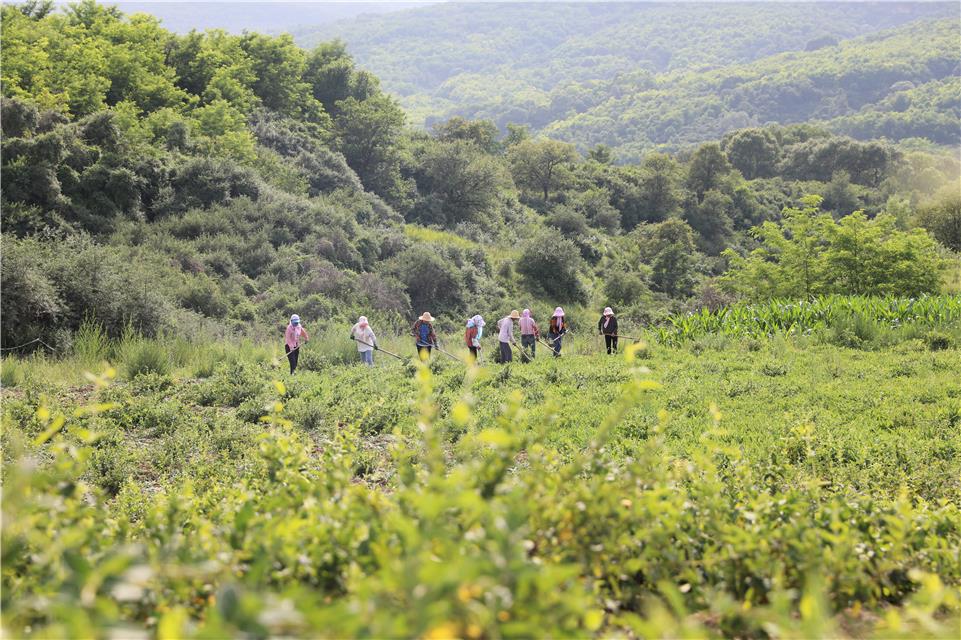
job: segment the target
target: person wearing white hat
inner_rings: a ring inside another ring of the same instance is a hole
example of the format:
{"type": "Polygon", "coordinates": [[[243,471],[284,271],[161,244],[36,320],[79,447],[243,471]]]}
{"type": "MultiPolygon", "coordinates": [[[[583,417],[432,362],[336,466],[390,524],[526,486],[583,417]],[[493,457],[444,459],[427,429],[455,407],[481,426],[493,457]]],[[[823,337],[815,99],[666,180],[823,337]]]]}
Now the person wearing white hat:
{"type": "Polygon", "coordinates": [[[563,336],[567,333],[568,327],[565,317],[565,313],[561,307],[556,307],[553,315],[549,323],[548,336],[549,341],[553,348],[554,356],[558,357],[561,355],[562,341],[563,336]]]}
{"type": "Polygon", "coordinates": [[[419,357],[423,360],[427,360],[430,356],[431,350],[436,344],[437,340],[433,325],[434,319],[429,312],[425,311],[413,325],[412,332],[418,352],[419,357]]]}
{"type": "Polygon", "coordinates": [[[363,363],[368,366],[373,366],[373,351],[379,349],[376,341],[376,337],[370,326],[366,316],[360,316],[357,323],[351,328],[350,335],[350,339],[356,341],[359,354],[363,363]]]}
{"type": "Polygon", "coordinates": [[[598,333],[604,336],[607,354],[613,354],[617,352],[618,340],[618,325],[616,317],[611,307],[606,307],[598,323],[598,333]]]}
{"type": "Polygon", "coordinates": [[[290,367],[290,374],[293,375],[297,367],[299,356],[299,350],[303,343],[310,340],[306,329],[302,326],[300,316],[294,313],[290,318],[290,322],[285,331],[285,349],[290,367]]]}
{"type": "Polygon", "coordinates": [[[501,363],[507,363],[512,361],[512,345],[516,345],[513,332],[514,321],[520,318],[519,312],[515,309],[507,316],[498,321],[500,356],[501,363]]]}

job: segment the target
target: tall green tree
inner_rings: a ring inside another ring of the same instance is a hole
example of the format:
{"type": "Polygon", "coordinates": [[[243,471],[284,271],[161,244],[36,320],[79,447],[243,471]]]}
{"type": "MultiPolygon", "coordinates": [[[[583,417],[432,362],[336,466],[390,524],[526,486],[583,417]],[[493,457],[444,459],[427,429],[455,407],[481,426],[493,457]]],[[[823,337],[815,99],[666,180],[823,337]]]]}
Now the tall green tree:
{"type": "Polygon", "coordinates": [[[460,139],[447,142],[432,142],[422,160],[421,172],[423,177],[418,182],[418,188],[426,195],[420,205],[420,214],[424,222],[451,225],[464,221],[482,222],[493,207],[501,190],[510,186],[510,177],[501,160],[482,151],[474,142],[460,139]]]}
{"type": "Polygon", "coordinates": [[[352,96],[338,103],[339,112],[335,120],[335,129],[339,142],[339,149],[344,155],[349,165],[358,175],[366,187],[387,198],[397,195],[400,162],[397,148],[405,122],[405,114],[391,97],[384,94],[378,94],[368,99],[361,101],[352,96]]]}
{"type": "Polygon", "coordinates": [[[717,142],[703,144],[694,153],[689,164],[686,185],[689,191],[691,191],[700,203],[708,191],[720,189],[723,178],[729,174],[733,168],[717,142]]]}
{"type": "Polygon", "coordinates": [[[961,195],[955,192],[947,194],[938,201],[920,208],[916,216],[915,224],[928,230],[938,242],[956,252],[961,252],[961,195]]]}
{"type": "Polygon", "coordinates": [[[508,156],[515,183],[529,193],[537,193],[545,203],[549,202],[551,194],[570,178],[570,167],[578,157],[575,147],[571,144],[549,139],[540,138],[521,141],[509,149],[508,156]]]}

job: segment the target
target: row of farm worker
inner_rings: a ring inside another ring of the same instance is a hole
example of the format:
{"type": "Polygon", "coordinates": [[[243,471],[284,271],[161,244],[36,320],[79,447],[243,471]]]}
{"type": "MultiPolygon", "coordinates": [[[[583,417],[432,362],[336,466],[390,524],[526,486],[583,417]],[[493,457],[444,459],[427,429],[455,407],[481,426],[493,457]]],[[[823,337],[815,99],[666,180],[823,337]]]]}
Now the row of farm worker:
{"type": "MultiPolygon", "coordinates": [[[[498,350],[495,354],[495,359],[502,363],[512,362],[516,354],[523,362],[535,358],[538,343],[550,350],[554,357],[561,357],[564,336],[571,332],[564,310],[557,306],[548,322],[545,334],[528,308],[519,313],[516,309],[496,322],[497,330],[498,350]]],[[[366,316],[360,316],[350,330],[349,338],[355,342],[361,362],[368,366],[374,366],[374,351],[383,351],[394,357],[401,357],[383,350],[378,346],[377,338],[366,316]]],[[[428,359],[435,348],[441,350],[434,328],[435,318],[428,312],[424,312],[413,324],[411,333],[417,353],[422,360],[428,359]]],[[[285,332],[284,346],[292,375],[296,370],[301,346],[311,338],[297,314],[293,314],[285,332]]],[[[464,342],[472,361],[476,361],[481,355],[481,340],[484,334],[485,320],[481,315],[474,315],[467,320],[464,336],[464,342]]],[[[616,354],[618,346],[618,321],[611,307],[606,307],[597,324],[598,333],[604,337],[607,354],[616,354]]]]}

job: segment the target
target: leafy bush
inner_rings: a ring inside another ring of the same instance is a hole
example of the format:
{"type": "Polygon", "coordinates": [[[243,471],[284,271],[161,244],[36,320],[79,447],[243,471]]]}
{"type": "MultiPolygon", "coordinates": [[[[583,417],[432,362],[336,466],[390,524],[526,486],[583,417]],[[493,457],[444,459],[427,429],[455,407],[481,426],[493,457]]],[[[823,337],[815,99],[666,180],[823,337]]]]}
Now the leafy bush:
{"type": "Polygon", "coordinates": [[[924,338],[925,342],[930,350],[935,351],[945,350],[951,348],[954,344],[954,340],[951,335],[942,331],[932,330],[925,334],[924,338]]]}
{"type": "Polygon", "coordinates": [[[141,375],[150,374],[165,376],[170,373],[170,358],[162,343],[150,340],[134,340],[127,343],[122,350],[122,361],[128,378],[133,379],[141,375]]]}
{"type": "Polygon", "coordinates": [[[586,292],[578,274],[583,264],[580,253],[575,245],[556,231],[544,230],[536,235],[524,245],[520,259],[516,267],[517,271],[525,278],[531,288],[562,302],[583,302],[586,298],[586,292]]]}

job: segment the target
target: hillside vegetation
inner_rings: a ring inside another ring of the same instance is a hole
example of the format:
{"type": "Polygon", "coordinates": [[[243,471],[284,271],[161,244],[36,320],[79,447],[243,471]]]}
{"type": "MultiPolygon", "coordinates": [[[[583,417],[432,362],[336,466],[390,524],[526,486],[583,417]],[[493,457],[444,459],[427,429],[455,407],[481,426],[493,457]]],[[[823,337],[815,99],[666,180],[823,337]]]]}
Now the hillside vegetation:
{"type": "Polygon", "coordinates": [[[449,329],[477,311],[570,304],[575,315],[613,303],[628,320],[654,322],[673,312],[725,303],[747,290],[782,296],[846,292],[845,266],[870,251],[857,294],[916,295],[939,292],[952,281],[952,252],[961,248],[956,190],[949,188],[960,172],[957,159],[921,145],[904,151],[882,142],[858,142],[810,125],[743,129],[677,157],[651,153],[639,165],[619,165],[610,147],[597,146],[584,157],[573,146],[514,127],[503,137],[491,121],[448,120],[427,133],[408,129],[404,111],[334,42],[303,52],[289,38],[216,32],[174,35],[143,14],[130,17],[87,1],[57,14],[39,5],[4,7],[3,128],[3,347],[10,348],[40,339],[57,349],[67,349],[84,320],[96,321],[114,339],[126,332],[261,336],[279,328],[294,308],[312,322],[336,324],[369,312],[379,325],[400,332],[410,317],[430,308],[449,329]],[[799,256],[816,267],[801,289],[787,279],[755,287],[770,272],[740,268],[739,257],[776,262],[786,252],[781,274],[789,273],[799,256]],[[810,247],[783,240],[803,228],[810,247]]]}
{"type": "Polygon", "coordinates": [[[578,144],[582,150],[599,143],[611,145],[622,160],[636,160],[653,148],[672,149],[722,136],[733,129],[770,123],[823,121],[835,131],[865,138],[883,136],[895,139],[923,137],[945,144],[955,144],[959,118],[957,90],[950,90],[959,75],[958,7],[950,3],[682,4],[631,3],[579,4],[500,4],[495,11],[471,3],[434,6],[384,17],[367,16],[294,34],[308,46],[322,38],[341,37],[357,60],[385,79],[385,88],[399,97],[416,123],[432,124],[455,115],[490,119],[503,128],[509,123],[523,124],[578,144]]]}

